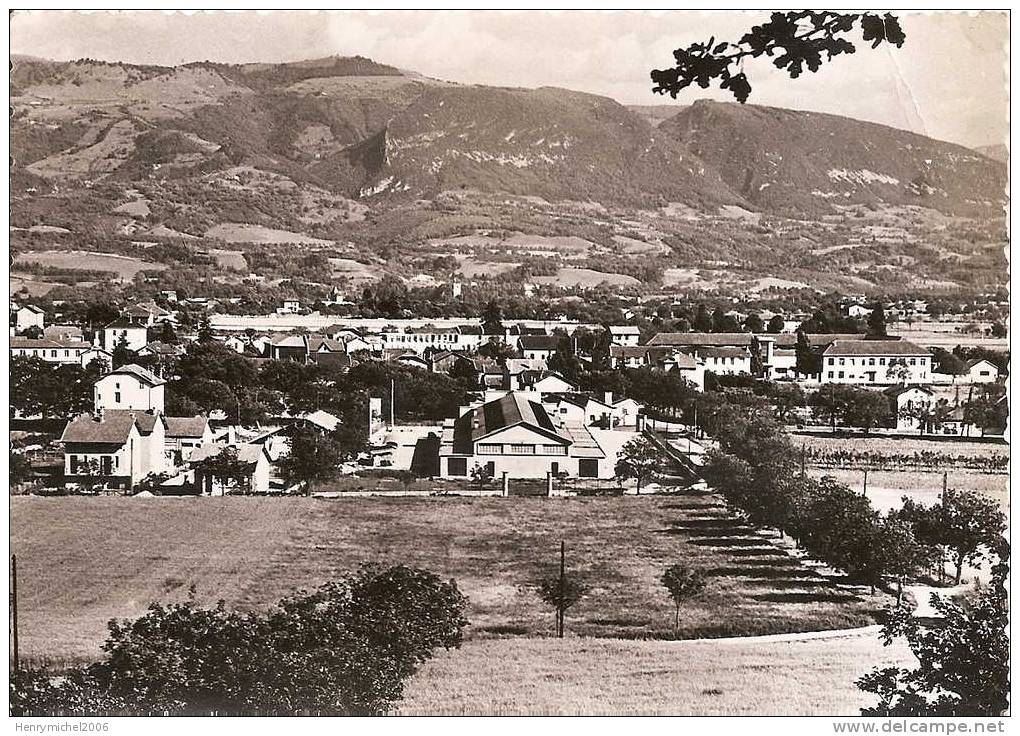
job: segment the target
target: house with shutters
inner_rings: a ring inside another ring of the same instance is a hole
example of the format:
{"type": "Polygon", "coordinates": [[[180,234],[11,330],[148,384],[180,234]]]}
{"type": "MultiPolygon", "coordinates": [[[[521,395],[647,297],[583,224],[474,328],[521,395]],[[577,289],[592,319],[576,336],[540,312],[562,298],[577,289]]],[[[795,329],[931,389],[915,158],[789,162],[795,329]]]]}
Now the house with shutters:
{"type": "Polygon", "coordinates": [[[535,397],[523,392],[510,392],[502,397],[465,410],[458,418],[445,421],[440,443],[439,456],[440,475],[444,478],[468,478],[475,465],[487,468],[494,478],[500,478],[504,472],[510,478],[544,478],[549,473],[556,474],[566,472],[575,477],[594,478],[608,478],[614,474],[615,457],[611,461],[587,428],[579,424],[569,424],[551,416],[535,397]]]}
{"type": "Polygon", "coordinates": [[[151,473],[162,473],[170,468],[165,453],[165,420],[160,414],[141,411],[115,410],[98,412],[94,415],[82,415],[68,422],[59,441],[64,447],[64,469],[65,481],[70,484],[99,483],[108,487],[130,488],[151,473]]]}
{"type": "Polygon", "coordinates": [[[348,367],[350,363],[346,344],[340,340],[321,334],[284,334],[273,335],[263,340],[255,341],[254,345],[261,345],[267,358],[282,361],[293,361],[301,363],[319,363],[348,367]]]}
{"type": "Polygon", "coordinates": [[[748,349],[740,347],[700,347],[695,349],[694,354],[695,360],[700,359],[703,363],[706,372],[711,372],[717,375],[731,375],[752,374],[751,354],[748,349]]]}
{"type": "Polygon", "coordinates": [[[11,337],[9,341],[10,353],[11,358],[18,357],[38,358],[48,363],[71,364],[82,364],[82,356],[93,347],[87,343],[78,341],[62,341],[40,338],[11,337]]]}
{"type": "Polygon", "coordinates": [[[165,381],[147,369],[135,364],[128,364],[114,370],[97,380],[94,385],[94,406],[96,411],[121,410],[152,411],[163,413],[165,401],[164,393],[165,381]]]}
{"type": "Polygon", "coordinates": [[[430,324],[419,327],[408,327],[402,330],[394,327],[384,328],[378,335],[382,342],[382,348],[390,350],[410,350],[420,354],[425,352],[428,348],[452,351],[470,351],[476,349],[482,342],[483,336],[480,327],[470,326],[440,327],[430,324]]]}
{"type": "Polygon", "coordinates": [[[906,340],[892,339],[873,339],[869,340],[835,340],[826,347],[822,354],[822,366],[821,379],[823,383],[832,383],[871,386],[908,385],[926,385],[932,383],[933,356],[929,351],[906,340]]]}

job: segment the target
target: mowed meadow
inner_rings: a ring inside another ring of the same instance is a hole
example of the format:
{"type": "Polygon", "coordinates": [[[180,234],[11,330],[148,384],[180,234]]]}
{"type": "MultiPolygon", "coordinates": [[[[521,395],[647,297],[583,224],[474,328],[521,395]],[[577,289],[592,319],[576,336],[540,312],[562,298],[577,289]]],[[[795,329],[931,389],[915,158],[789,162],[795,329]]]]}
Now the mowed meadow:
{"type": "Polygon", "coordinates": [[[663,642],[584,639],[504,639],[467,641],[460,649],[438,654],[410,682],[397,713],[401,715],[808,715],[859,716],[862,707],[875,705],[876,697],[859,691],[854,682],[877,666],[916,667],[918,663],[902,640],[883,647],[876,631],[869,629],[838,636],[798,641],[726,640],[707,642],[663,642]]]}
{"type": "Polygon", "coordinates": [[[218,599],[241,609],[262,608],[299,589],[312,587],[368,562],[414,564],[455,580],[469,598],[467,639],[549,637],[554,632],[554,614],[535,595],[534,581],[557,570],[559,541],[566,541],[568,571],[582,575],[590,590],[567,615],[570,636],[628,639],[672,639],[672,604],[658,580],[666,566],[680,560],[703,568],[711,578],[707,592],[684,608],[681,638],[736,636],[857,627],[871,624],[890,598],[824,575],[733,518],[713,494],[701,495],[607,498],[369,498],[339,499],[230,497],[220,498],[12,498],[12,549],[18,556],[22,655],[32,662],[60,665],[98,657],[108,619],[139,616],[152,601],[180,601],[192,594],[199,603],[213,605],[218,599]]]}

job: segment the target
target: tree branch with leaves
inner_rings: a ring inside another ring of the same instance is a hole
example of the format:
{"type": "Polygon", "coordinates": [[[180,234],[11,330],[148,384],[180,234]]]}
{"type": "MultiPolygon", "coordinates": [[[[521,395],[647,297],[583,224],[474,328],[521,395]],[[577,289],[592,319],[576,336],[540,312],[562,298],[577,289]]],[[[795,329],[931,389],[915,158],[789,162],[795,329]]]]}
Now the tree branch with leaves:
{"type": "Polygon", "coordinates": [[[695,83],[705,90],[717,79],[721,89],[729,90],[740,103],[746,102],[753,88],[744,71],[744,60],[767,56],[778,69],[784,70],[795,80],[806,69],[816,73],[822,65],[840,55],[856,53],[856,46],[846,37],[856,29],[860,30],[863,40],[875,49],[884,42],[902,48],[905,35],[896,16],[889,13],[880,16],[872,13],[847,13],[805,10],[773,13],[768,22],[754,26],[738,42],[716,41],[715,37],[674,51],[676,64],[673,68],[652,70],[653,93],[668,94],[675,99],[681,91],[695,83]]]}

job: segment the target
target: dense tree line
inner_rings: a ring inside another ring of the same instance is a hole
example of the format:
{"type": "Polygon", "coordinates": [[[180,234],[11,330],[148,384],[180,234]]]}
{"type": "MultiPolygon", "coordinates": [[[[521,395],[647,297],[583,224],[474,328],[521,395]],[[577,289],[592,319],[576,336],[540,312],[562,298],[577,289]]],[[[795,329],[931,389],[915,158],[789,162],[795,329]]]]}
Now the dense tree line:
{"type": "Polygon", "coordinates": [[[776,528],[791,535],[811,556],[846,572],[853,579],[874,586],[884,582],[901,584],[923,572],[938,569],[945,554],[955,562],[958,580],[965,562],[972,562],[998,544],[1006,522],[995,503],[975,492],[947,491],[936,506],[924,508],[905,501],[902,510],[883,515],[873,509],[867,498],[829,477],[816,479],[800,473],[800,455],[768,407],[724,403],[712,414],[709,429],[719,445],[708,452],[704,468],[705,479],[756,524],[776,528]]]}
{"type": "Polygon", "coordinates": [[[455,414],[458,407],[465,404],[476,384],[466,378],[456,378],[394,363],[366,360],[346,370],[334,365],[271,360],[253,361],[213,340],[191,343],[178,361],[175,378],[167,382],[167,413],[183,415],[220,410],[230,419],[248,424],[261,422],[286,410],[294,414],[322,409],[340,417],[344,425],[362,429],[367,428],[369,396],[383,397],[385,404],[393,403],[395,417],[404,420],[439,420],[455,414]],[[395,395],[389,396],[392,384],[395,395]]]}
{"type": "Polygon", "coordinates": [[[227,608],[222,601],[214,608],[203,608],[191,601],[168,605],[152,604],[146,613],[134,621],[111,621],[101,661],[65,671],[58,677],[43,669],[14,670],[10,687],[11,714],[22,716],[71,715],[373,715],[387,712],[401,699],[405,682],[439,649],[461,645],[466,600],[454,582],[446,582],[428,571],[398,565],[387,569],[367,568],[312,591],[285,598],[270,610],[244,613],[227,608]]]}
{"type": "Polygon", "coordinates": [[[10,411],[28,417],[39,415],[49,418],[69,418],[82,413],[91,411],[93,406],[93,383],[103,374],[102,363],[94,361],[84,368],[77,364],[60,364],[48,362],[36,357],[15,356],[11,359],[9,376],[10,382],[10,411]]]}

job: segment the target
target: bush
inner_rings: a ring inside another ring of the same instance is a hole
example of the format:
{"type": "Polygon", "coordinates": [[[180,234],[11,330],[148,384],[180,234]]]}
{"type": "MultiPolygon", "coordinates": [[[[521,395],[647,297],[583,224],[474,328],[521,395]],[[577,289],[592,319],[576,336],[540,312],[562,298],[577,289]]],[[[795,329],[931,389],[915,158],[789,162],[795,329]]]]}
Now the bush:
{"type": "Polygon", "coordinates": [[[466,601],[454,582],[444,582],[430,572],[402,566],[382,570],[366,567],[355,575],[282,600],[269,612],[243,613],[227,610],[222,601],[214,609],[199,608],[192,602],[168,605],[152,604],[146,614],[134,621],[110,621],[104,660],[57,678],[41,670],[19,671],[11,681],[11,715],[290,715],[294,714],[363,715],[384,713],[401,699],[404,684],[438,647],[453,648],[461,643],[466,601]]]}

